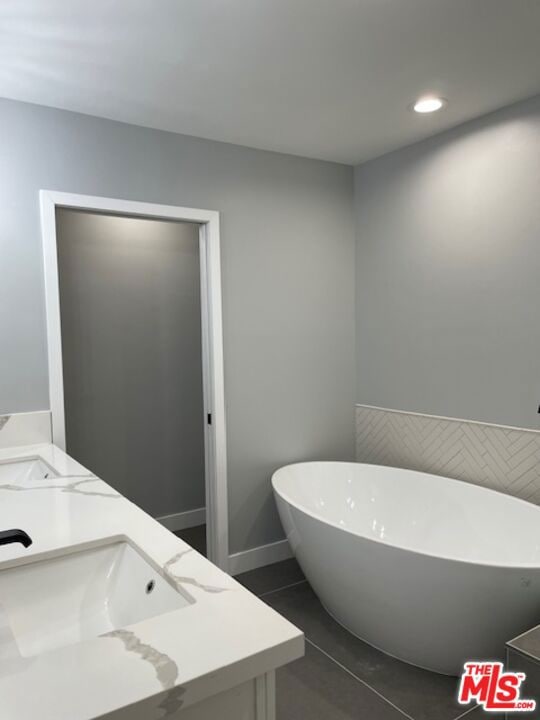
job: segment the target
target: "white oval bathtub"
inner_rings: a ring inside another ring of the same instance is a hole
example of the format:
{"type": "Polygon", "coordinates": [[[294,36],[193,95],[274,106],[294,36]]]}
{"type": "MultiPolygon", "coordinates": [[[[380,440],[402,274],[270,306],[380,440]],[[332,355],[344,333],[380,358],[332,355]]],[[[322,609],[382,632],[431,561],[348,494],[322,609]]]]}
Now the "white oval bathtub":
{"type": "Polygon", "coordinates": [[[328,612],[350,632],[392,656],[424,668],[453,676],[459,673],[465,660],[495,659],[503,655],[505,642],[540,622],[540,508],[507,495],[462,482],[428,474],[394,468],[353,463],[315,462],[285,466],[273,475],[272,482],[282,522],[292,549],[310,583],[328,612]]]}

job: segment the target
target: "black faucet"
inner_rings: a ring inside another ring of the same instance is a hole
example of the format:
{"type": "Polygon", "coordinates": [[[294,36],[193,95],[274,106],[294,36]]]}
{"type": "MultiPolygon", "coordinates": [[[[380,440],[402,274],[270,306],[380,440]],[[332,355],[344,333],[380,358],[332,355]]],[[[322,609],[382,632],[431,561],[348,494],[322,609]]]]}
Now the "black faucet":
{"type": "Polygon", "coordinates": [[[0,545],[4,545],[14,543],[21,543],[27,549],[33,542],[29,535],[25,531],[18,529],[10,529],[12,530],[0,531],[0,545]]]}

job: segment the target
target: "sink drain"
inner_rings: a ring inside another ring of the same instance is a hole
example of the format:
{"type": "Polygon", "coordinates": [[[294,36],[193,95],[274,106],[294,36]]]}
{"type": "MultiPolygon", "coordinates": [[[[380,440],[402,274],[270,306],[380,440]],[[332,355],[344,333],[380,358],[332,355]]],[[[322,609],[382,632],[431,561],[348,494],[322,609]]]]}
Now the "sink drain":
{"type": "Polygon", "coordinates": [[[146,594],[151,594],[154,589],[155,585],[155,581],[154,580],[150,580],[146,585],[146,586],[145,590],[146,594]]]}

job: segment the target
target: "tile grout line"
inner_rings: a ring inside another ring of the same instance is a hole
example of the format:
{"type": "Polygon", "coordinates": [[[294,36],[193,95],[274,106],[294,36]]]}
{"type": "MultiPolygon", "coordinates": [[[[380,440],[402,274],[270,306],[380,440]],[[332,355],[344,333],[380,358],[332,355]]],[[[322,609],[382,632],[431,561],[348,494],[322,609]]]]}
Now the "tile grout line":
{"type": "Polygon", "coordinates": [[[471,708],[470,708],[461,714],[454,718],[454,720],[459,720],[462,718],[463,718],[473,711],[477,709],[479,707],[478,705],[471,708]]]}
{"type": "Polygon", "coordinates": [[[272,590],[266,591],[257,597],[262,598],[273,593],[293,587],[307,582],[308,581],[304,579],[278,588],[272,590]]]}
{"type": "MultiPolygon", "coordinates": [[[[359,677],[349,669],[311,640],[304,634],[306,642],[321,653],[354,679],[358,682],[366,687],[405,717],[409,718],[409,720],[414,720],[414,718],[396,705],[390,700],[364,680],[359,677]]],[[[307,578],[296,582],[267,591],[258,596],[260,598],[270,595],[274,593],[294,587],[307,582],[307,578]]],[[[468,709],[451,720],[460,720],[479,707],[477,706],[468,709]]]]}
{"type": "Polygon", "coordinates": [[[305,641],[324,655],[354,679],[358,682],[366,687],[401,714],[410,720],[414,720],[411,715],[405,712],[374,688],[370,686],[367,682],[363,680],[350,670],[317,645],[306,636],[305,641]]]}

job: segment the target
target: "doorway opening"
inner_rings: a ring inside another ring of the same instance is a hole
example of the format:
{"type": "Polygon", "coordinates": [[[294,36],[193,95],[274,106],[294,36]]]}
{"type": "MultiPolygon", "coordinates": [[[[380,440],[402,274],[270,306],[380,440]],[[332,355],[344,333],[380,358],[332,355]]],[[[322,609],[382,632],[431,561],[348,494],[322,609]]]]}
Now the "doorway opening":
{"type": "Polygon", "coordinates": [[[54,442],[168,527],[226,571],[228,564],[225,426],[221,308],[219,217],[217,212],[44,191],[40,192],[45,271],[50,395],[54,442]]]}

